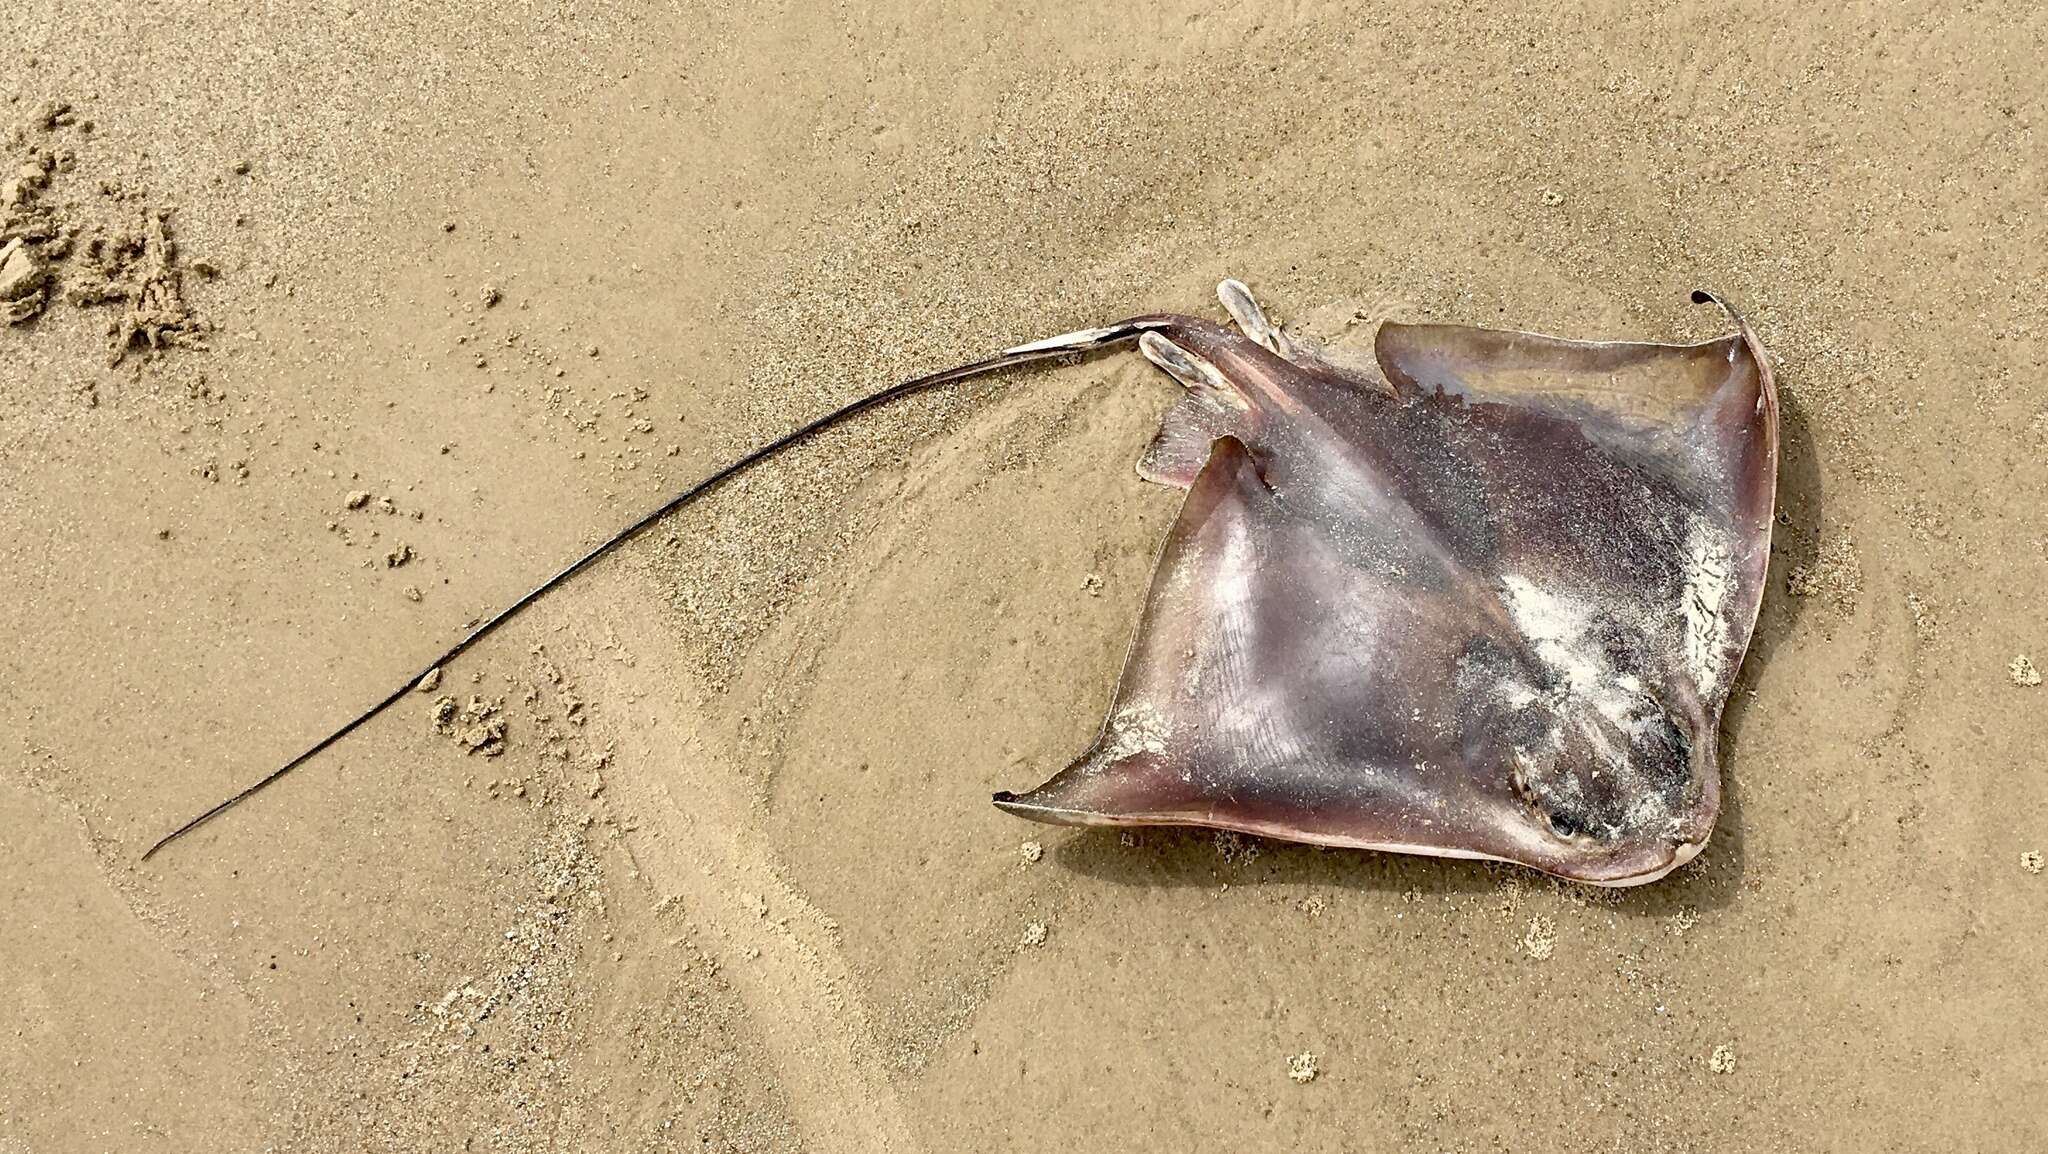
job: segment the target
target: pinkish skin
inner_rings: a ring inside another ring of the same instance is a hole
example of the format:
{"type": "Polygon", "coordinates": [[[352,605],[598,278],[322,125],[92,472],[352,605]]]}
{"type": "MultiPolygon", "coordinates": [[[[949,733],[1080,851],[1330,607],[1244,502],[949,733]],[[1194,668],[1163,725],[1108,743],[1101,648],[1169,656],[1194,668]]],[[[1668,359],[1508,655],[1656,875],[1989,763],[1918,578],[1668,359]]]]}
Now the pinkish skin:
{"type": "Polygon", "coordinates": [[[1750,330],[1696,345],[1595,343],[1455,326],[1382,325],[1372,365],[1345,369],[1273,329],[1233,281],[1222,292],[1244,333],[1187,316],[1153,316],[1012,351],[1088,348],[1141,334],[1144,353],[1190,387],[1139,466],[1141,476],[1190,491],[1166,543],[1109,717],[1092,749],[1035,791],[995,796],[1006,811],[1061,824],[1207,826],[1314,844],[1513,862],[1576,881],[1615,886],[1651,882],[1699,854],[1719,813],[1718,724],[1762,601],[1775,489],[1778,408],[1768,363],[1750,330]]]}

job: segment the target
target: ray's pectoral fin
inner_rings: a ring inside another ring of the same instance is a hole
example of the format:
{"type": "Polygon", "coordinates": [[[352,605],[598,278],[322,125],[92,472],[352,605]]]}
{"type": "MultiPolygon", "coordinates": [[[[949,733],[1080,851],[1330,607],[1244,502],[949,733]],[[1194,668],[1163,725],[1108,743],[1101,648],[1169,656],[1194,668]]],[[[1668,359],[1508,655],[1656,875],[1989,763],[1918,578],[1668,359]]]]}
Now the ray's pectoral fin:
{"type": "MultiPolygon", "coordinates": [[[[1621,485],[1608,498],[1615,509],[1637,504],[1631,494],[1639,477],[1656,477],[1663,494],[1653,503],[1666,524],[1686,527],[1681,557],[1667,559],[1682,571],[1684,589],[1678,615],[1696,635],[1688,645],[1706,655],[1691,668],[1700,695],[1718,705],[1730,689],[1761,603],[1768,564],[1778,456],[1778,402],[1768,355],[1740,315],[1710,294],[1695,293],[1696,302],[1720,304],[1738,327],[1736,334],[1693,344],[1583,341],[1454,325],[1385,323],[1378,330],[1375,351],[1390,382],[1406,398],[1450,396],[1467,405],[1527,415],[1526,428],[1545,420],[1568,424],[1585,444],[1565,463],[1590,480],[1587,462],[1614,462],[1607,483],[1621,485]]],[[[1617,568],[1638,558],[1631,538],[1617,536],[1603,560],[1617,568]]],[[[1533,472],[1533,459],[1516,463],[1510,476],[1533,472]]]]}
{"type": "MultiPolygon", "coordinates": [[[[1571,421],[1602,446],[1632,454],[1674,474],[1689,474],[1705,488],[1719,488],[1729,470],[1746,480],[1775,458],[1776,399],[1767,358],[1753,333],[1730,308],[1739,330],[1735,335],[1694,344],[1570,340],[1536,334],[1453,325],[1384,323],[1376,335],[1375,353],[1389,381],[1405,396],[1445,393],[1471,402],[1508,404],[1571,421]]],[[[1707,294],[1694,298],[1721,303],[1707,294]]]]}
{"type": "Polygon", "coordinates": [[[1217,795],[1204,784],[1200,727],[1194,724],[1202,687],[1187,676],[1222,640],[1225,650],[1235,649],[1251,626],[1244,616],[1263,545],[1258,525],[1273,499],[1247,446],[1233,436],[1214,440],[1163,549],[1143,616],[1127,658],[1113,707],[1093,747],[1042,786],[1023,794],[996,793],[998,807],[1034,820],[1066,824],[1139,824],[1204,823],[1211,818],[1217,795]]]}

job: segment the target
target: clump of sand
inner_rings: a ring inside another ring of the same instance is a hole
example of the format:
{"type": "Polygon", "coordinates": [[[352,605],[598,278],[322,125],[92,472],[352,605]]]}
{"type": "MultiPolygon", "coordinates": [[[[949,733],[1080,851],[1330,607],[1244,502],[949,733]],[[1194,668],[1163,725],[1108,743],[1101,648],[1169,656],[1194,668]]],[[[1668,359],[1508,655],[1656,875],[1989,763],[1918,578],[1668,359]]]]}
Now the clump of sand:
{"type": "Polygon", "coordinates": [[[434,732],[451,738],[468,753],[478,753],[490,758],[502,754],[506,748],[507,724],[501,715],[503,703],[472,695],[467,703],[458,703],[454,697],[443,694],[434,701],[431,715],[434,732]]]}
{"type": "Polygon", "coordinates": [[[21,237],[17,237],[0,244],[0,320],[8,324],[21,324],[41,313],[47,298],[48,267],[21,237]]]}
{"type": "Polygon", "coordinates": [[[1227,864],[1245,865],[1251,863],[1260,855],[1261,849],[1256,839],[1250,838],[1236,831],[1220,830],[1213,835],[1213,844],[1217,855],[1227,864]]]}
{"type": "Polygon", "coordinates": [[[70,252],[73,234],[57,218],[56,209],[44,198],[57,172],[75,168],[75,158],[67,151],[61,155],[47,136],[61,127],[68,127],[73,119],[68,105],[49,103],[32,116],[28,124],[16,127],[7,139],[5,163],[13,168],[11,174],[0,166],[0,320],[9,325],[25,323],[40,315],[50,298],[51,266],[70,252]]]}
{"type": "Polygon", "coordinates": [[[2034,687],[2042,684],[2042,675],[2032,660],[2027,655],[2016,655],[2007,666],[2008,675],[2013,684],[2024,687],[2034,687]]]}
{"type": "MultiPolygon", "coordinates": [[[[150,352],[170,347],[202,348],[211,326],[189,308],[183,292],[185,267],[179,263],[168,225],[170,210],[151,207],[113,182],[100,181],[99,192],[119,205],[128,222],[111,228],[87,220],[91,205],[53,195],[60,178],[79,169],[78,154],[61,139],[64,131],[86,132],[91,122],[80,122],[68,102],[50,102],[7,136],[0,164],[0,322],[22,325],[42,314],[59,296],[60,281],[69,282],[61,298],[76,307],[121,306],[108,327],[110,360],[117,364],[138,346],[150,352]]],[[[213,267],[202,262],[190,267],[205,276],[214,273],[213,267]]]]}
{"type": "Polygon", "coordinates": [[[1319,1073],[1318,1056],[1312,1052],[1304,1052],[1296,1055],[1289,1056],[1287,1060],[1287,1073],[1289,1078],[1296,1083],[1305,1085],[1315,1080],[1319,1073]]]}
{"type": "Polygon", "coordinates": [[[136,347],[152,352],[168,348],[203,348],[211,326],[192,312],[183,295],[183,271],[176,262],[176,247],[167,228],[168,210],[142,210],[138,228],[93,236],[83,247],[84,282],[73,286],[66,295],[71,304],[85,306],[112,304],[124,306],[108,327],[110,362],[118,365],[136,347]]]}
{"type": "Polygon", "coordinates": [[[1731,1074],[1736,1070],[1737,1064],[1736,1054],[1732,1046],[1725,1044],[1719,1044],[1714,1047],[1709,1056],[1708,1065],[1711,1072],[1718,1074],[1731,1074]]]}
{"type": "Polygon", "coordinates": [[[1819,599],[1832,608],[1845,613],[1853,609],[1861,586],[1860,563],[1851,541],[1846,538],[1834,538],[1822,543],[1811,563],[1793,567],[1786,579],[1787,591],[1793,596],[1819,599]]]}
{"type": "Polygon", "coordinates": [[[1907,607],[1912,618],[1916,637],[1924,641],[1933,641],[1940,633],[1940,622],[1928,600],[1917,593],[1908,592],[1906,599],[1907,607]]]}

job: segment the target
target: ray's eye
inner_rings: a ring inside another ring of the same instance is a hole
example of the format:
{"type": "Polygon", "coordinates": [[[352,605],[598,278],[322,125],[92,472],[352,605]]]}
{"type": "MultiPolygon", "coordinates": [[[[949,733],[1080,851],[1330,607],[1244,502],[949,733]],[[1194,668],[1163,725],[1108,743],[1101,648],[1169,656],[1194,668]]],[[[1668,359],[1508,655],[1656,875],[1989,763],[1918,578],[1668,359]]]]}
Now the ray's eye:
{"type": "Polygon", "coordinates": [[[1547,814],[1550,827],[1554,835],[1567,840],[1585,836],[1587,831],[1564,812],[1552,811],[1547,814]]]}

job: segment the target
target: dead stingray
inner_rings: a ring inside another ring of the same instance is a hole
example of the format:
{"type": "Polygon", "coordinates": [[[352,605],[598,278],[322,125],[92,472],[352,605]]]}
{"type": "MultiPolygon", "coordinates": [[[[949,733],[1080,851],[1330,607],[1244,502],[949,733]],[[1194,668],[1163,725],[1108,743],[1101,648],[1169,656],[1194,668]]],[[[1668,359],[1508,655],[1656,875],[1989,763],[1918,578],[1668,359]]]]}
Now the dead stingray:
{"type": "Polygon", "coordinates": [[[1765,580],[1777,461],[1776,399],[1768,363],[1750,330],[1699,345],[1596,343],[1448,325],[1381,324],[1371,362],[1348,367],[1281,333],[1234,280],[1218,290],[1241,332],[1184,316],[1143,319],[1140,350],[1188,389],[1138,467],[1144,478],[1189,489],[1164,549],[1109,717],[1092,749],[1035,791],[995,795],[999,807],[1036,820],[1073,824],[1207,826],[1317,844],[1515,862],[1573,880],[1623,886],[1656,879],[1699,853],[1719,811],[1718,723],[1756,620],[1765,580]]]}
{"type": "Polygon", "coordinates": [[[163,838],[144,857],[261,790],[397,701],[409,687],[611,549],[746,466],[851,415],[907,393],[1037,359],[1083,353],[1130,340],[1187,389],[1138,467],[1144,478],[1189,489],[1158,569],[1109,717],[1091,750],[1036,790],[994,799],[1017,815],[1063,824],[1208,826],[1319,844],[1515,862],[1566,878],[1619,886],[1653,880],[1699,853],[1719,808],[1718,721],[1753,628],[1764,584],[1776,472],[1776,400],[1768,364],[1751,331],[1696,345],[1584,342],[1458,326],[1381,324],[1372,359],[1356,364],[1281,333],[1237,281],[1218,288],[1237,329],[1166,313],[1014,347],[992,358],[898,384],[825,416],[722,468],[586,554],[441,654],[405,685],[282,767],[163,838]]]}

